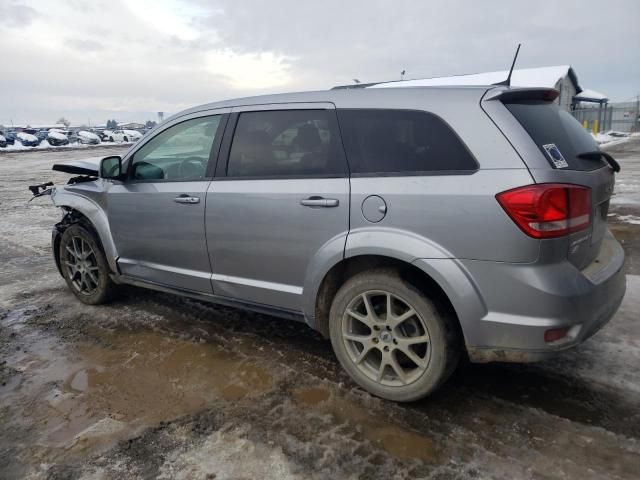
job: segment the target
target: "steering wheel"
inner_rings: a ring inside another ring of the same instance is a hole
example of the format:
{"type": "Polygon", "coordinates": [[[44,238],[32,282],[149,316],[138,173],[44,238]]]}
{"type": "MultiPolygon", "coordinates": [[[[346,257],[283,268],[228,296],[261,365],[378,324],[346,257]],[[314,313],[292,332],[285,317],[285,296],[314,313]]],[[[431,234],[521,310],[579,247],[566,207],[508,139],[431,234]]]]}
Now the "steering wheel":
{"type": "Polygon", "coordinates": [[[184,158],[178,166],[178,170],[179,178],[184,179],[202,178],[204,176],[205,170],[203,159],[195,156],[184,158]]]}

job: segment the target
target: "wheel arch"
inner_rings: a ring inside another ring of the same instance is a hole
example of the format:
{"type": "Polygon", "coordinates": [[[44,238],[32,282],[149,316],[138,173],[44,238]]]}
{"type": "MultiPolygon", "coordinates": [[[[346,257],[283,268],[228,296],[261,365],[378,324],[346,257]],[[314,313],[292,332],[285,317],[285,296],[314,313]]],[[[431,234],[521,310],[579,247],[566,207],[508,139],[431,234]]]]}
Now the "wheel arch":
{"type": "MultiPolygon", "coordinates": [[[[116,260],[117,260],[117,251],[112,238],[107,216],[103,209],[92,200],[83,196],[67,193],[56,192],[53,198],[54,205],[61,208],[65,213],[61,222],[56,225],[56,230],[61,234],[69,225],[79,223],[91,230],[95,235],[105,255],[110,269],[114,272],[118,272],[116,260]]],[[[60,234],[57,239],[54,238],[54,254],[56,254],[56,240],[59,243],[60,234]]],[[[60,259],[56,257],[56,263],[60,259]]]]}
{"type": "Polygon", "coordinates": [[[329,312],[334,298],[338,290],[348,279],[357,274],[370,269],[385,267],[397,270],[402,277],[429,296],[439,309],[448,314],[463,339],[466,324],[473,317],[481,318],[483,305],[471,283],[453,259],[420,259],[412,262],[393,256],[373,254],[364,254],[345,258],[333,264],[324,275],[315,293],[312,315],[307,315],[307,322],[324,336],[329,337],[329,312]]]}

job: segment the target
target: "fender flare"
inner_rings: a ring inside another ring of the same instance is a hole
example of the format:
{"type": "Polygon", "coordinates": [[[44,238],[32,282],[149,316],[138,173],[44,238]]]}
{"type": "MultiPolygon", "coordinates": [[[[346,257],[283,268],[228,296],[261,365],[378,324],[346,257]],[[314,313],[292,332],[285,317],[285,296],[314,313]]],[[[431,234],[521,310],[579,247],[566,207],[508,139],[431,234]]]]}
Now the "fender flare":
{"type": "Polygon", "coordinates": [[[316,255],[309,266],[304,286],[303,310],[307,321],[313,328],[316,323],[315,314],[316,301],[322,282],[329,271],[343,260],[360,256],[376,256],[392,258],[417,267],[435,281],[446,294],[456,313],[463,331],[472,323],[486,315],[486,307],[478,289],[464,266],[445,249],[426,238],[407,231],[382,227],[368,227],[354,230],[349,233],[344,244],[344,256],[337,253],[339,243],[327,244],[316,255]]]}
{"type": "Polygon", "coordinates": [[[107,216],[104,210],[93,200],[80,194],[58,189],[52,195],[52,202],[57,207],[63,207],[70,208],[79,212],[89,220],[97,233],[104,250],[107,261],[110,267],[113,272],[118,272],[117,263],[118,254],[115,245],[113,241],[107,216]]]}

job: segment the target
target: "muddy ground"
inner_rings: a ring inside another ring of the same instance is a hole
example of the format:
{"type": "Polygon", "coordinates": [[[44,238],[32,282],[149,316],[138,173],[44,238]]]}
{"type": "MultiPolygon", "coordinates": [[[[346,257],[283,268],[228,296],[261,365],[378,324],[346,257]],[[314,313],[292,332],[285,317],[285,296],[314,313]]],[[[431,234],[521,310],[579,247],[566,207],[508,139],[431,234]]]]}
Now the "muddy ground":
{"type": "Polygon", "coordinates": [[[622,307],[611,323],[585,344],[550,361],[532,365],[466,365],[434,396],[413,404],[396,404],[371,397],[352,383],[340,369],[327,342],[301,324],[133,288],[126,289],[119,300],[108,306],[90,307],[76,301],[53,266],[50,249],[50,229],[60,216],[45,197],[28,204],[27,185],[47,180],[63,182],[67,176],[49,171],[54,160],[124,152],[121,146],[75,152],[63,151],[0,153],[0,478],[166,478],[202,479],[465,478],[515,478],[638,479],[640,457],[640,138],[613,148],[623,167],[611,212],[612,229],[627,249],[628,292],[622,307]]]}

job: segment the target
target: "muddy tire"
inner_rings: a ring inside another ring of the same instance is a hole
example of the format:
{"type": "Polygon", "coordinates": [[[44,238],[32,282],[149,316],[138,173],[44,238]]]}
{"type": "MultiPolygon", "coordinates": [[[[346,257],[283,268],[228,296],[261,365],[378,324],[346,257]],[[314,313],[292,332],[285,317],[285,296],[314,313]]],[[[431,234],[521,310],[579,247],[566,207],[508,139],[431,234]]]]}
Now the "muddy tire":
{"type": "Polygon", "coordinates": [[[405,280],[393,269],[377,269],[358,274],[350,279],[339,289],[332,303],[329,322],[331,343],[339,362],[356,383],[374,395],[390,400],[402,402],[414,401],[424,397],[436,390],[453,372],[460,356],[459,339],[451,319],[437,309],[435,304],[417,288],[405,280]]]}
{"type": "Polygon", "coordinates": [[[97,305],[110,301],[116,293],[116,286],[110,278],[110,270],[104,253],[95,235],[91,230],[75,223],[66,229],[62,235],[59,254],[61,270],[66,283],[77,298],[84,303],[91,305],[97,305]]]}

